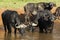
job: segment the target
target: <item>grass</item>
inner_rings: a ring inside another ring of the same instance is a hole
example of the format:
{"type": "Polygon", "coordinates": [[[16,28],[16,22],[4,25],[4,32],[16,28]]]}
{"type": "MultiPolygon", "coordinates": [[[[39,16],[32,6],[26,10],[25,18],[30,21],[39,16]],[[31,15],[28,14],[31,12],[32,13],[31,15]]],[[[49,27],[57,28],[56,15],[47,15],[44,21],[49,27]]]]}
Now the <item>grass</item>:
{"type": "Polygon", "coordinates": [[[60,6],[59,2],[60,4],[60,0],[0,0],[0,8],[23,8],[26,3],[33,2],[53,2],[57,4],[57,6],[60,6]]]}

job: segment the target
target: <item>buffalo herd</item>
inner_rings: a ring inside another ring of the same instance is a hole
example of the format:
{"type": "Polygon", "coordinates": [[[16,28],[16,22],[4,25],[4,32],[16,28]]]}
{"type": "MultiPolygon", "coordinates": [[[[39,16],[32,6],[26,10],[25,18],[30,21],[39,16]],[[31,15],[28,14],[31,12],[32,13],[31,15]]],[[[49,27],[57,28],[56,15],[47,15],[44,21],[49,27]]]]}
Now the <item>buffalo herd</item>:
{"type": "Polygon", "coordinates": [[[11,33],[11,27],[15,28],[14,29],[14,33],[16,34],[17,29],[21,35],[22,33],[22,35],[27,31],[34,32],[36,26],[37,27],[39,28],[39,32],[44,33],[42,32],[47,33],[49,32],[52,33],[54,24],[54,19],[55,21],[57,16],[58,18],[60,15],[60,7],[57,8],[55,13],[53,15],[52,12],[50,10],[54,7],[56,7],[56,4],[52,2],[47,2],[49,3],[45,2],[41,2],[37,3],[27,3],[24,7],[24,9],[25,13],[20,15],[17,15],[19,14],[15,11],[11,10],[7,10],[2,13],[2,18],[4,26],[4,29],[6,33],[8,30],[8,33],[11,33]]]}

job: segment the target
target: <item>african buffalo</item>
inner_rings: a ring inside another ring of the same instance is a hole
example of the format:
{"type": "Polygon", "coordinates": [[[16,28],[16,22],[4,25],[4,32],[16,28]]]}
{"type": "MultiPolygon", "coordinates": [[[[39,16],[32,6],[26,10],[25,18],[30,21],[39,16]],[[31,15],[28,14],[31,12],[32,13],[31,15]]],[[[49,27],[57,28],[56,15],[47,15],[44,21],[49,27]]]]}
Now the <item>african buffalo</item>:
{"type": "Polygon", "coordinates": [[[8,28],[8,33],[11,33],[11,27],[15,28],[14,29],[15,35],[17,30],[18,28],[18,30],[22,35],[25,31],[24,28],[28,26],[24,25],[24,22],[23,24],[21,19],[23,18],[20,18],[20,17],[16,11],[8,10],[4,11],[2,14],[2,18],[4,26],[5,31],[6,33],[8,28]]]}
{"type": "Polygon", "coordinates": [[[36,29],[34,28],[38,26],[39,27],[39,31],[42,32],[43,32],[43,29],[47,34],[48,31],[52,32],[54,23],[55,17],[49,10],[44,10],[42,11],[36,11],[36,12],[35,16],[32,12],[32,15],[30,17],[30,27],[29,27],[32,32],[36,29]]]}
{"type": "Polygon", "coordinates": [[[48,31],[52,32],[54,23],[55,17],[52,13],[51,15],[51,12],[47,10],[43,11],[37,13],[40,13],[40,18],[38,20],[39,32],[46,32],[47,34],[48,31]]]}

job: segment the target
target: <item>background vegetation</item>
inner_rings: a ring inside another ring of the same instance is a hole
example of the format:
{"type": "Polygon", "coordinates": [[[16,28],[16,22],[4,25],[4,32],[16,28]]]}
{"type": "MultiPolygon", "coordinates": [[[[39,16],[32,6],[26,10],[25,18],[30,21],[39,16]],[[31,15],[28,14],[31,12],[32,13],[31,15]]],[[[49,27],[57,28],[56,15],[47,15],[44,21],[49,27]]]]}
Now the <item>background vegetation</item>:
{"type": "Polygon", "coordinates": [[[37,2],[35,3],[40,2],[53,2],[57,4],[57,6],[60,6],[59,2],[60,4],[60,0],[0,0],[0,8],[22,8],[26,3],[33,2],[37,2]]]}

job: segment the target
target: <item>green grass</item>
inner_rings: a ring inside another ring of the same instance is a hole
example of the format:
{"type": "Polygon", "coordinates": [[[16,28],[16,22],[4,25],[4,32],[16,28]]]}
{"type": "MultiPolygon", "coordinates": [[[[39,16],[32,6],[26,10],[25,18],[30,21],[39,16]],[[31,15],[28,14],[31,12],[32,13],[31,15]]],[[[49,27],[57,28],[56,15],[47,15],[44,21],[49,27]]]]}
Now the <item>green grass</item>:
{"type": "Polygon", "coordinates": [[[60,4],[60,0],[0,0],[0,8],[23,8],[26,3],[33,2],[52,2],[56,3],[57,6],[60,6],[59,2],[60,4]]]}

